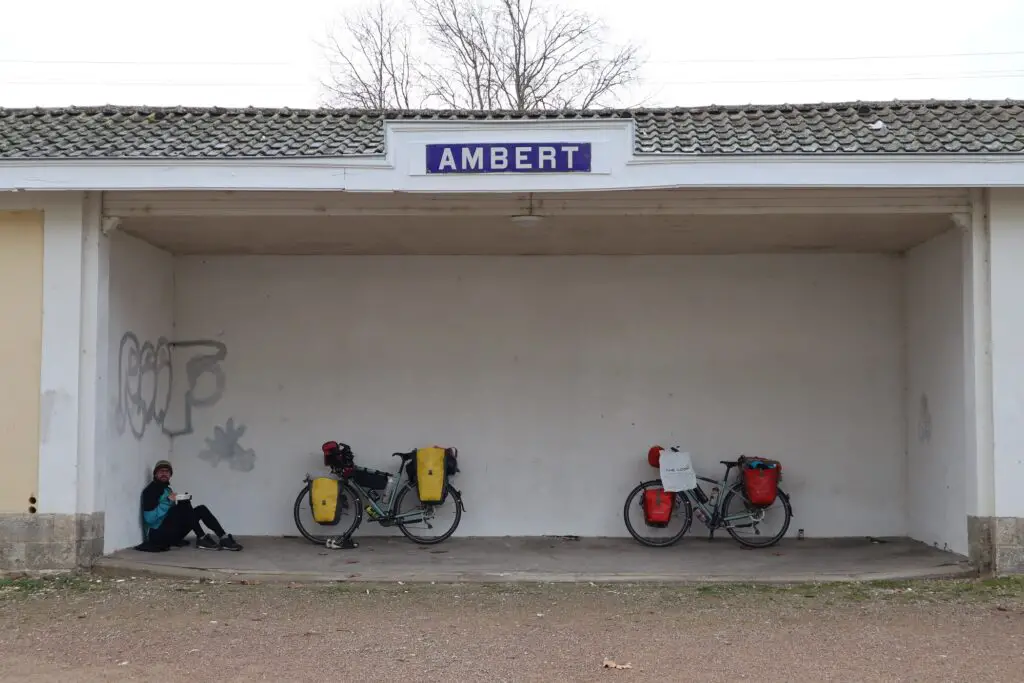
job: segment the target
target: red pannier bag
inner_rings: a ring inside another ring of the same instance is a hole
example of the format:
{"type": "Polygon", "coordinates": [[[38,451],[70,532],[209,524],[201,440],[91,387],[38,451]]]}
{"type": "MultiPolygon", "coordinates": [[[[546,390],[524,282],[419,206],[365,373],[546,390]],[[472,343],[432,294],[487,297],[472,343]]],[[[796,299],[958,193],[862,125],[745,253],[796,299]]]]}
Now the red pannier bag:
{"type": "Polygon", "coordinates": [[[777,461],[760,458],[741,458],[742,478],[745,496],[753,506],[766,507],[772,505],[777,497],[779,480],[782,472],[782,465],[777,461]]]}
{"type": "Polygon", "coordinates": [[[660,446],[655,445],[649,449],[648,456],[648,461],[650,466],[656,468],[660,468],[660,457],[661,453],[664,449],[660,446]]]}
{"type": "Polygon", "coordinates": [[[670,521],[675,494],[664,491],[660,488],[644,489],[643,505],[646,524],[653,527],[665,527],[670,521]]]}

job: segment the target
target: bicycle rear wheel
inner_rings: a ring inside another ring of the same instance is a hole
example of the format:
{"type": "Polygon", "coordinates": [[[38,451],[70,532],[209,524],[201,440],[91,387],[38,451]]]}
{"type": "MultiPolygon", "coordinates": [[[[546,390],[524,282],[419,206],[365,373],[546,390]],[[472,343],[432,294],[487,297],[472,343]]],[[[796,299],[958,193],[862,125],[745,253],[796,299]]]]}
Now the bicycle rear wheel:
{"type": "Polygon", "coordinates": [[[688,498],[681,492],[675,493],[672,516],[667,526],[663,528],[648,526],[644,519],[643,504],[644,490],[658,488],[662,486],[660,479],[655,479],[640,484],[634,488],[625,501],[623,512],[625,525],[632,537],[640,543],[650,547],[667,547],[679,541],[686,533],[692,524],[693,514],[692,506],[688,498]],[[638,520],[636,526],[631,519],[631,513],[636,514],[638,520]],[[651,534],[650,536],[639,533],[638,527],[651,534]]]}
{"type": "Polygon", "coordinates": [[[443,484],[447,495],[443,503],[437,504],[425,504],[420,502],[417,488],[410,483],[399,491],[393,507],[393,514],[407,514],[414,511],[423,511],[423,521],[396,522],[399,529],[409,540],[422,545],[430,545],[442,542],[453,534],[461,521],[462,511],[462,503],[460,494],[448,484],[443,484]],[[435,536],[425,535],[435,531],[440,535],[435,536]],[[414,533],[414,530],[423,530],[425,534],[414,533]],[[451,519],[447,526],[444,520],[451,519]],[[404,502],[407,508],[402,508],[404,502]]]}
{"type": "Polygon", "coordinates": [[[792,517],[792,510],[788,496],[779,487],[775,501],[771,506],[765,507],[753,506],[746,497],[742,483],[738,483],[729,488],[722,502],[722,514],[726,517],[741,515],[747,515],[747,519],[738,519],[731,522],[725,527],[730,536],[743,546],[751,548],[766,548],[777,544],[787,533],[792,517]],[[761,526],[771,529],[778,525],[778,530],[771,534],[762,536],[761,526]]]}
{"type": "Polygon", "coordinates": [[[309,496],[310,484],[307,483],[297,496],[293,508],[294,519],[296,526],[303,537],[315,544],[324,545],[329,538],[350,535],[359,525],[362,519],[362,508],[358,494],[347,482],[342,486],[343,500],[338,502],[344,506],[338,525],[325,525],[319,524],[313,519],[309,496]]]}

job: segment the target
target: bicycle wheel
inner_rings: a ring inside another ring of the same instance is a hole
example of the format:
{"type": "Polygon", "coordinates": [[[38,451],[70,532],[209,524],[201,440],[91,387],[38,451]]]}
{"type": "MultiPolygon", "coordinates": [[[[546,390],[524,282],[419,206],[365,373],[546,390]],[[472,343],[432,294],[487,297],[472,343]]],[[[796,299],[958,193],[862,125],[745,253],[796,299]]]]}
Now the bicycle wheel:
{"type": "Polygon", "coordinates": [[[682,493],[676,492],[672,516],[669,526],[662,528],[648,526],[644,520],[643,503],[643,492],[649,488],[661,488],[661,479],[644,482],[635,487],[626,499],[623,510],[624,520],[626,527],[633,538],[642,544],[651,547],[667,547],[677,542],[684,536],[691,526],[693,517],[692,505],[687,497],[682,493]],[[665,536],[645,536],[638,533],[637,528],[641,523],[642,528],[653,533],[665,533],[665,536]],[[638,513],[639,523],[636,527],[630,518],[630,512],[638,513]],[[672,531],[678,521],[680,527],[678,531],[672,531]]]}
{"type": "Polygon", "coordinates": [[[743,514],[749,515],[749,520],[735,520],[725,527],[730,536],[743,546],[751,548],[765,548],[775,545],[784,537],[789,528],[792,516],[792,510],[788,496],[779,488],[775,502],[769,507],[760,507],[751,505],[745,495],[741,483],[735,483],[726,493],[722,503],[722,515],[728,517],[743,514]],[[770,536],[761,537],[761,528],[763,524],[767,525],[769,519],[775,520],[780,518],[780,529],[770,536]],[[754,537],[741,535],[740,531],[752,531],[754,537]]]}
{"type": "Polygon", "coordinates": [[[418,544],[429,545],[442,542],[452,535],[461,521],[462,509],[461,496],[445,482],[444,487],[447,492],[447,497],[443,503],[426,505],[420,502],[415,485],[409,484],[397,493],[393,510],[395,515],[406,514],[415,510],[423,510],[424,516],[423,521],[397,522],[400,531],[410,540],[418,544]],[[412,528],[434,529],[433,519],[446,519],[449,515],[453,516],[451,524],[440,536],[432,537],[424,536],[413,533],[412,528]],[[407,509],[403,509],[403,504],[410,493],[412,505],[407,509]]]}
{"type": "Polygon", "coordinates": [[[348,508],[343,508],[342,514],[337,525],[320,525],[313,519],[311,506],[309,502],[309,490],[311,484],[307,483],[299,493],[293,507],[293,513],[296,526],[303,537],[315,544],[324,545],[329,538],[350,535],[358,527],[362,520],[362,507],[357,492],[346,482],[342,487],[344,498],[343,506],[347,504],[348,508]],[[316,530],[312,534],[309,529],[316,530]],[[346,525],[346,519],[351,521],[346,525]]]}

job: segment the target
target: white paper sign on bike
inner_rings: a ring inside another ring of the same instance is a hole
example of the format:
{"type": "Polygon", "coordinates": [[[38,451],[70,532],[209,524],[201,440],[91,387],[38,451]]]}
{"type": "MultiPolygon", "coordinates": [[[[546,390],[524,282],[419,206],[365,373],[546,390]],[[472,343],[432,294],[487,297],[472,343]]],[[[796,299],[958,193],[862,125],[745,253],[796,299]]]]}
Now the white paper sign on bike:
{"type": "Polygon", "coordinates": [[[694,470],[690,453],[673,450],[663,450],[660,455],[659,463],[662,485],[663,489],[667,492],[673,492],[693,490],[697,485],[697,476],[694,470]]]}

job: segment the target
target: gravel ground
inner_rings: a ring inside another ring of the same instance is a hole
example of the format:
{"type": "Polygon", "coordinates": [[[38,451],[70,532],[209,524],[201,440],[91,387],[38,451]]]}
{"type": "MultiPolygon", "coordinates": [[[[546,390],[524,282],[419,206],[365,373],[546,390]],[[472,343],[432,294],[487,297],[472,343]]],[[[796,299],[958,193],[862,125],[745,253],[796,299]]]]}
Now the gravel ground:
{"type": "Polygon", "coordinates": [[[0,681],[285,681],[385,679],[479,681],[755,680],[760,681],[1019,681],[1024,664],[1024,580],[964,581],[777,587],[734,586],[542,585],[257,585],[83,577],[53,581],[0,581],[0,681]],[[603,668],[606,657],[631,669],[603,668]]]}

